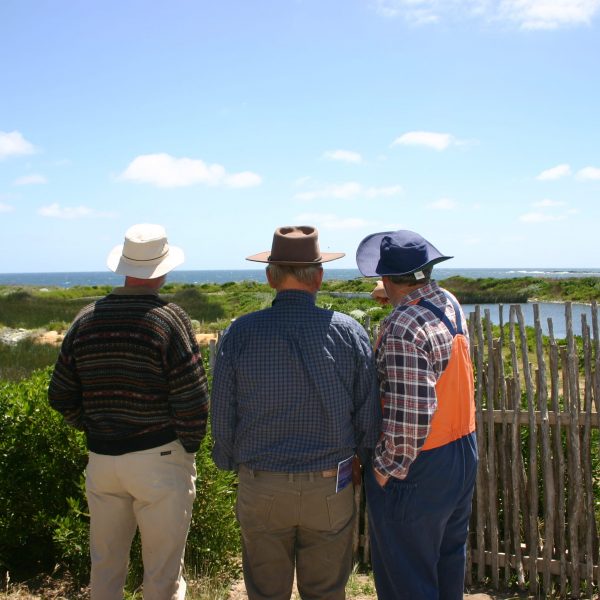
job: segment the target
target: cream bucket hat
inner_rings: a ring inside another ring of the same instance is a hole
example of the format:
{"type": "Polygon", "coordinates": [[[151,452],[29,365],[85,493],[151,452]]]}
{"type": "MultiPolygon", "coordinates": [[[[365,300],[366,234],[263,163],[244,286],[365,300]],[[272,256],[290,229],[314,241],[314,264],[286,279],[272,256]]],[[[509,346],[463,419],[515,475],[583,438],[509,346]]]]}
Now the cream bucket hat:
{"type": "Polygon", "coordinates": [[[160,225],[148,224],[135,224],[126,231],[124,243],[112,249],[107,258],[107,265],[110,270],[123,275],[144,279],[152,279],[160,277],[184,262],[184,254],[182,249],[169,245],[164,228],[160,225]]]}

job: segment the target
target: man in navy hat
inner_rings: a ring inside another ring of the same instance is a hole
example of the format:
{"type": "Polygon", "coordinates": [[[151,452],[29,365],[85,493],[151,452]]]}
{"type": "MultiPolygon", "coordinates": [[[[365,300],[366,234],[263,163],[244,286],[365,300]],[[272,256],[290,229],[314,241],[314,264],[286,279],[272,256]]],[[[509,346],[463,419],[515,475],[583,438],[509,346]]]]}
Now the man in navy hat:
{"type": "Polygon", "coordinates": [[[373,568],[378,598],[385,600],[458,600],[463,598],[466,541],[477,467],[473,373],[469,352],[468,332],[463,312],[455,297],[431,279],[432,267],[437,263],[448,259],[419,234],[406,230],[371,234],[362,241],[357,251],[357,263],[362,275],[381,278],[394,310],[382,325],[375,351],[383,412],[382,433],[365,476],[370,520],[373,568]]]}
{"type": "Polygon", "coordinates": [[[352,534],[355,521],[352,469],[354,454],[366,455],[376,444],[381,426],[375,369],[370,341],[363,327],[351,317],[316,306],[315,299],[323,278],[323,263],[341,258],[344,254],[320,252],[316,228],[309,226],[289,226],[276,229],[271,250],[250,256],[248,260],[267,263],[266,274],[270,286],[278,292],[271,306],[237,319],[223,336],[215,365],[212,392],[211,422],[214,441],[213,457],[218,467],[239,473],[237,516],[241,527],[243,572],[249,600],[289,600],[296,571],[298,591],[303,599],[343,600],[352,564],[352,534]]]}

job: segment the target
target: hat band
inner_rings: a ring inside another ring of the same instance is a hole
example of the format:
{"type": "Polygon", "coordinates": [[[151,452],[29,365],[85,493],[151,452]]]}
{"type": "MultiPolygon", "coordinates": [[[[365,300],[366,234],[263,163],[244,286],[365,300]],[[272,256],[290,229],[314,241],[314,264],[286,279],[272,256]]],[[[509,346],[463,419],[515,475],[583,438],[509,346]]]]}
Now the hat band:
{"type": "Polygon", "coordinates": [[[123,254],[122,257],[127,260],[133,262],[152,262],[157,261],[163,258],[168,254],[169,250],[168,246],[167,249],[160,256],[148,259],[141,259],[128,257],[127,255],[123,254]]]}
{"type": "Polygon", "coordinates": [[[268,261],[275,262],[290,262],[307,263],[320,262],[322,259],[322,254],[312,259],[305,259],[296,257],[294,258],[281,258],[275,257],[269,254],[268,261]]]}

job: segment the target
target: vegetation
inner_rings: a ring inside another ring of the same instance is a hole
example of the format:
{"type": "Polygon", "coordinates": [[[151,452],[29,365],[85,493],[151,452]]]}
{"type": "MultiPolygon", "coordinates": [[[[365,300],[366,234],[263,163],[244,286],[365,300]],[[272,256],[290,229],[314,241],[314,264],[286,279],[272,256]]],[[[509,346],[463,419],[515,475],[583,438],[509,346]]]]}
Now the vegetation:
{"type": "MultiPolygon", "coordinates": [[[[529,278],[497,279],[470,279],[456,276],[440,282],[463,303],[519,303],[527,300],[589,302],[600,299],[600,278],[544,279],[529,278]]],[[[43,328],[58,330],[70,323],[82,307],[110,291],[110,286],[97,286],[44,289],[0,286],[0,305],[1,325],[13,328],[43,328]]],[[[220,284],[204,284],[200,285],[169,283],[162,289],[161,295],[181,305],[193,319],[199,322],[205,331],[218,331],[226,327],[230,321],[240,315],[269,306],[274,294],[269,285],[249,281],[220,284]]],[[[367,295],[374,287],[374,279],[362,278],[348,281],[329,280],[324,282],[318,301],[320,305],[334,308],[350,314],[354,309],[365,313],[377,307],[367,295]]],[[[372,320],[377,322],[389,309],[380,309],[371,313],[372,320]]]]}
{"type": "MultiPolygon", "coordinates": [[[[66,426],[60,416],[48,406],[46,395],[51,368],[58,354],[58,347],[38,344],[27,339],[12,345],[0,344],[0,481],[4,482],[0,489],[0,576],[18,581],[36,574],[53,572],[58,564],[60,575],[68,574],[75,588],[88,577],[88,517],[82,476],[86,460],[85,444],[80,433],[66,426]]],[[[218,471],[210,457],[211,441],[209,433],[197,455],[198,491],[190,529],[186,566],[190,578],[211,582],[211,596],[197,595],[190,589],[194,598],[224,598],[224,582],[238,575],[239,565],[239,534],[234,512],[236,481],[234,474],[218,471]]],[[[0,287],[0,327],[64,331],[83,306],[111,291],[107,285],[48,290],[0,287]]],[[[193,285],[170,283],[163,288],[162,295],[181,305],[204,332],[219,331],[240,315],[269,306],[275,294],[267,285],[254,282],[193,285]]],[[[517,303],[529,299],[586,302],[600,299],[600,279],[590,278],[555,280],[524,278],[505,280],[452,277],[441,283],[465,303],[517,303]]],[[[379,322],[392,309],[376,305],[367,294],[374,286],[373,279],[358,279],[350,281],[326,281],[317,299],[318,305],[347,313],[362,321],[379,322]]],[[[142,570],[139,540],[135,540],[132,551],[128,598],[139,598],[135,593],[141,582],[142,570]]],[[[535,348],[533,330],[527,329],[529,353],[535,348]]],[[[597,455],[600,432],[594,431],[593,444],[597,455]]],[[[493,326],[494,337],[500,336],[500,329],[493,326]]],[[[600,511],[600,499],[595,508],[600,511]]],[[[595,482],[596,493],[600,482],[595,482]]]]}
{"type": "MultiPolygon", "coordinates": [[[[61,416],[49,407],[46,396],[51,367],[33,372],[28,378],[17,381],[0,381],[0,480],[4,483],[0,488],[0,574],[5,581],[8,573],[13,581],[24,580],[40,573],[51,573],[59,566],[58,574],[68,573],[75,587],[87,581],[89,573],[88,541],[89,525],[83,477],[87,454],[82,434],[65,424],[61,416]]],[[[208,434],[197,454],[197,498],[192,516],[186,564],[188,575],[193,578],[210,577],[230,578],[238,574],[239,534],[234,512],[236,480],[235,474],[218,470],[210,458],[212,443],[208,434]]],[[[130,576],[127,587],[131,592],[140,586],[143,570],[138,539],[132,549],[130,576]]]]}
{"type": "Polygon", "coordinates": [[[456,276],[443,280],[442,286],[454,293],[461,302],[470,304],[497,303],[521,303],[529,300],[546,301],[567,301],[588,303],[594,300],[600,300],[600,278],[595,277],[579,278],[551,279],[526,277],[522,278],[504,279],[484,278],[472,279],[456,276]]]}

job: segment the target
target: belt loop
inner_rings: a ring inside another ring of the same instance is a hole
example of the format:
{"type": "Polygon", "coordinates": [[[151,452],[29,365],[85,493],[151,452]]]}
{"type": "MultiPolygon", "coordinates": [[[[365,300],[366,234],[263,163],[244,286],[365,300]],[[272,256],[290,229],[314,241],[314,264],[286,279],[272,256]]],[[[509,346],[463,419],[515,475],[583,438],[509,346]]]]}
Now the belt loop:
{"type": "Polygon", "coordinates": [[[314,474],[315,473],[311,472],[309,474],[309,482],[314,482],[314,474]]]}
{"type": "Polygon", "coordinates": [[[288,473],[288,481],[289,483],[293,483],[294,481],[294,474],[292,473],[288,473]]]}

